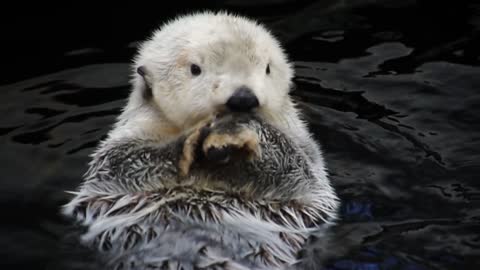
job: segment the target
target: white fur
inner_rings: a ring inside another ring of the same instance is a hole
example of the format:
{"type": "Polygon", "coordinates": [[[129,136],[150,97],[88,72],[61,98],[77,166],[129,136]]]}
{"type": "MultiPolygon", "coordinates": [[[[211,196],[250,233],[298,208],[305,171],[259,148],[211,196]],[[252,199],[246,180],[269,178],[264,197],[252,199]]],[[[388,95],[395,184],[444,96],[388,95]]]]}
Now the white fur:
{"type": "MultiPolygon", "coordinates": [[[[235,89],[241,86],[246,86],[253,90],[260,103],[260,111],[266,111],[270,116],[279,114],[292,105],[287,95],[290,88],[293,71],[279,43],[264,27],[249,19],[224,13],[213,13],[208,12],[180,17],[166,24],[154,33],[152,37],[141,45],[133,66],[133,78],[134,90],[124,113],[120,118],[122,123],[137,123],[136,127],[126,126],[139,132],[138,122],[143,122],[144,132],[154,130],[154,126],[161,125],[183,129],[187,128],[200,119],[214,112],[224,105],[235,89]],[[144,79],[135,71],[140,66],[145,67],[152,87],[156,110],[138,113],[139,108],[144,107],[144,100],[140,94],[145,85],[144,79]],[[192,76],[190,69],[191,64],[196,64],[201,67],[202,73],[198,76],[192,76]],[[267,76],[266,69],[268,63],[272,72],[267,76]]],[[[131,132],[123,127],[112,134],[131,132]]]]}

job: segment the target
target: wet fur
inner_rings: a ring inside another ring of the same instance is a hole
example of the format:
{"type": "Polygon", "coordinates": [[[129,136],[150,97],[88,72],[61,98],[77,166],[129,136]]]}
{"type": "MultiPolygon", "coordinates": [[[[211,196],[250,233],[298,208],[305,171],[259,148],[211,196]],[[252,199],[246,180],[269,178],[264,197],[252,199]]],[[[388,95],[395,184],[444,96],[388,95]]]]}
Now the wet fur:
{"type": "Polygon", "coordinates": [[[117,142],[97,152],[85,183],[74,199],[65,209],[65,213],[73,216],[90,230],[81,237],[85,244],[99,250],[108,265],[133,265],[139,270],[151,265],[172,267],[176,265],[205,267],[223,261],[224,269],[279,268],[285,264],[295,264],[297,254],[309,233],[335,217],[335,204],[329,204],[334,198],[329,194],[322,194],[321,187],[317,185],[307,157],[293,142],[271,126],[249,115],[230,117],[215,125],[198,148],[199,153],[211,146],[209,138],[225,135],[230,131],[244,133],[246,129],[257,137],[260,156],[251,161],[246,159],[218,167],[204,165],[205,152],[195,160],[187,176],[182,176],[179,163],[184,154],[185,140],[190,136],[185,136],[164,146],[145,141],[133,141],[117,142]]]}

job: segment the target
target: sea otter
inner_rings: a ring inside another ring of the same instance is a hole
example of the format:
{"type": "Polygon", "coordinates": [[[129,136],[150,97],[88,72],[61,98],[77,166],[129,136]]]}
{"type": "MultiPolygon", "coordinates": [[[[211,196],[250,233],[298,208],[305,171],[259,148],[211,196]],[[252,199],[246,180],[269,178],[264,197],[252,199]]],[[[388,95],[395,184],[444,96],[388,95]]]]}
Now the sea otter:
{"type": "Polygon", "coordinates": [[[324,229],[335,223],[339,201],[329,179],[319,145],[313,138],[289,94],[293,70],[279,42],[264,26],[250,19],[227,13],[202,12],[179,17],[165,24],[141,45],[133,65],[132,89],[128,102],[112,129],[93,154],[83,183],[63,210],[64,214],[73,218],[87,229],[78,240],[85,247],[93,251],[102,269],[284,269],[297,264],[299,252],[311,232],[324,229]]]}

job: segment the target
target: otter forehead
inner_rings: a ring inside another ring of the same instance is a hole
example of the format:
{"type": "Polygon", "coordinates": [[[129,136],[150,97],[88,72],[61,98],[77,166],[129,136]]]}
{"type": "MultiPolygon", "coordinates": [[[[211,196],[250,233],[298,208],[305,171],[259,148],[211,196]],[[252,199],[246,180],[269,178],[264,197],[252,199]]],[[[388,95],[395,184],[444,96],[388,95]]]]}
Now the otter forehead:
{"type": "Polygon", "coordinates": [[[269,58],[267,54],[268,50],[262,44],[258,44],[250,39],[242,37],[234,37],[229,39],[219,36],[204,43],[189,44],[191,45],[184,47],[184,53],[193,58],[196,57],[202,62],[207,62],[218,65],[221,65],[228,61],[232,61],[239,63],[262,64],[268,61],[269,58]]]}
{"type": "Polygon", "coordinates": [[[153,37],[143,45],[138,58],[139,61],[148,61],[154,54],[158,58],[170,59],[174,58],[182,60],[187,60],[187,58],[196,58],[197,61],[206,61],[216,64],[221,64],[225,61],[235,58],[241,62],[248,62],[252,64],[262,64],[276,58],[278,62],[284,60],[283,53],[278,42],[270,33],[267,29],[255,22],[242,17],[229,15],[225,13],[211,13],[207,12],[189,16],[181,17],[173,21],[166,24],[154,33],[153,37]]]}

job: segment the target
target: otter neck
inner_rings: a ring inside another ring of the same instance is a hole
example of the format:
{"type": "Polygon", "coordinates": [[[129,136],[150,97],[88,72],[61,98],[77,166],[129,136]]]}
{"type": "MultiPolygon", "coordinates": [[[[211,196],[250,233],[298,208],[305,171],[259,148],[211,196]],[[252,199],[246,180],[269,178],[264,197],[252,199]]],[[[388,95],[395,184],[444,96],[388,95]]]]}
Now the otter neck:
{"type": "Polygon", "coordinates": [[[157,141],[162,142],[168,141],[179,136],[182,132],[182,128],[175,125],[168,119],[156,105],[148,101],[141,104],[137,104],[137,106],[127,106],[120,116],[114,128],[110,134],[110,138],[115,139],[132,138],[157,141]]]}

